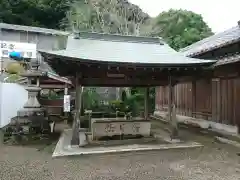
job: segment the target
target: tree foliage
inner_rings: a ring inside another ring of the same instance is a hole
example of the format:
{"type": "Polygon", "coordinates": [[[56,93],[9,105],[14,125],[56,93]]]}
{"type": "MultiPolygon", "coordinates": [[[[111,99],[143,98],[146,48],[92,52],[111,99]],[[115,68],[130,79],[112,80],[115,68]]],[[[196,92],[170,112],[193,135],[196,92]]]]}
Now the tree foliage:
{"type": "Polygon", "coordinates": [[[0,22],[24,25],[45,27],[55,29],[66,28],[71,31],[74,30],[79,30],[96,32],[113,33],[128,35],[143,35],[160,36],[164,38],[170,46],[177,50],[202,39],[212,34],[211,30],[203,20],[202,16],[193,12],[184,10],[174,10],[172,9],[166,12],[163,12],[155,18],[150,18],[148,14],[144,13],[139,7],[130,3],[126,0],[1,0],[0,7],[0,22]]]}
{"type": "Polygon", "coordinates": [[[12,62],[8,64],[6,68],[6,72],[10,74],[18,74],[24,71],[24,68],[20,63],[16,62],[12,62]]]}
{"type": "Polygon", "coordinates": [[[184,10],[176,10],[172,9],[168,11],[160,13],[154,20],[153,18],[153,25],[152,32],[149,34],[160,36],[167,41],[168,44],[173,48],[177,50],[178,50],[192,44],[209,36],[213,34],[211,30],[208,26],[204,21],[201,15],[195,13],[190,11],[184,10]]]}
{"type": "Polygon", "coordinates": [[[64,22],[70,30],[74,29],[75,30],[90,31],[94,32],[111,33],[129,35],[139,35],[141,30],[144,29],[145,23],[151,18],[147,14],[143,13],[141,9],[125,0],[77,0],[72,6],[70,10],[67,14],[67,16],[64,22]]]}
{"type": "MultiPolygon", "coordinates": [[[[143,109],[144,107],[144,100],[145,96],[146,88],[132,87],[131,90],[131,95],[135,97],[136,98],[138,103],[141,106],[138,108],[143,109]]],[[[149,112],[153,113],[153,112],[155,109],[155,89],[156,88],[152,87],[150,88],[149,89],[149,102],[148,100],[149,108],[149,112]]]]}
{"type": "Polygon", "coordinates": [[[4,22],[6,23],[23,25],[32,26],[47,27],[45,28],[59,29],[61,24],[61,20],[65,17],[65,15],[69,8],[71,3],[71,1],[67,0],[1,0],[0,7],[0,22],[4,22]]]}
{"type": "MultiPolygon", "coordinates": [[[[156,18],[150,18],[148,14],[144,13],[139,7],[130,3],[126,0],[1,0],[0,7],[0,22],[23,25],[44,27],[48,28],[57,29],[63,28],[72,31],[86,31],[127,35],[136,35],[159,36],[163,38],[172,48],[178,50],[198,41],[211,35],[212,35],[212,31],[204,21],[202,16],[193,12],[184,10],[168,10],[170,11],[160,13],[156,18]]],[[[143,106],[143,99],[138,98],[144,96],[143,90],[139,88],[131,88],[132,96],[127,98],[127,104],[132,104],[132,107],[136,107],[136,101],[139,106],[143,106]]],[[[91,107],[99,106],[97,100],[100,97],[95,93],[84,92],[85,94],[85,104],[82,105],[87,109],[91,107]]],[[[152,107],[150,111],[154,109],[155,99],[154,101],[155,93],[154,88],[150,88],[150,103],[152,107]]],[[[8,71],[12,73],[17,73],[22,70],[15,64],[8,68],[8,71]]]]}
{"type": "Polygon", "coordinates": [[[84,88],[83,95],[83,101],[82,99],[83,105],[83,109],[88,109],[86,110],[93,109],[91,110],[95,109],[100,106],[100,100],[101,99],[100,95],[95,91],[97,90],[92,90],[97,88],[90,88],[92,89],[86,88],[84,88]]]}

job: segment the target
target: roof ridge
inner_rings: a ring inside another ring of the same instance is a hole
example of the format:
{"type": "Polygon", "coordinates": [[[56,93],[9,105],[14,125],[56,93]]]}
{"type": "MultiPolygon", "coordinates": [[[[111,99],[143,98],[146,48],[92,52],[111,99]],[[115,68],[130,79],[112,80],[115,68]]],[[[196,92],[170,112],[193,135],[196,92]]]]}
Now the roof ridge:
{"type": "Polygon", "coordinates": [[[235,26],[222,32],[217,33],[211,36],[205,38],[190,45],[186,47],[181,49],[180,52],[188,51],[189,50],[193,47],[198,45],[202,45],[207,42],[207,41],[220,36],[230,32],[234,31],[238,29],[240,30],[240,27],[239,26],[235,26]]]}
{"type": "Polygon", "coordinates": [[[139,36],[129,35],[113,34],[103,33],[91,32],[87,32],[83,31],[81,32],[75,32],[73,33],[74,39],[82,39],[80,38],[89,39],[93,39],[109,41],[123,41],[139,43],[151,43],[163,45],[166,44],[162,38],[161,37],[157,37],[139,36]]]}
{"type": "Polygon", "coordinates": [[[22,31],[35,32],[46,34],[50,34],[63,35],[69,35],[70,33],[70,32],[59,30],[46,28],[42,27],[30,26],[22,25],[12,24],[4,23],[0,23],[0,29],[6,29],[22,31]]]}

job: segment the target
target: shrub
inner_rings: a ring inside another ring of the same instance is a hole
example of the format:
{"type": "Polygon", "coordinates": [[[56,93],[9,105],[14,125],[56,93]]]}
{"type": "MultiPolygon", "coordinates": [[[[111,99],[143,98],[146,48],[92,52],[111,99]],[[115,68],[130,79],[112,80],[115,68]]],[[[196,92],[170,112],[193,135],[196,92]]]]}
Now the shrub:
{"type": "Polygon", "coordinates": [[[24,71],[24,68],[20,63],[16,62],[11,62],[13,63],[9,63],[6,68],[6,72],[10,74],[18,74],[24,71]]]}

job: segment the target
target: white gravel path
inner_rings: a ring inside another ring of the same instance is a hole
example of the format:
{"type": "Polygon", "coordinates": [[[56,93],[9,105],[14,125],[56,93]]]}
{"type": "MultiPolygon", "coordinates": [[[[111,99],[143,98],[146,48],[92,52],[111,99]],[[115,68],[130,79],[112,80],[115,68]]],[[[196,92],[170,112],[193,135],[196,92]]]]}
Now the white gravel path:
{"type": "Polygon", "coordinates": [[[196,137],[196,139],[206,146],[202,149],[176,150],[132,153],[109,155],[99,155],[79,157],[79,156],[55,159],[51,159],[51,154],[46,151],[37,151],[36,148],[9,146],[0,145],[0,180],[164,180],[168,179],[175,180],[240,180],[240,158],[237,154],[240,150],[231,146],[217,143],[212,143],[213,138],[201,137],[196,137]]]}

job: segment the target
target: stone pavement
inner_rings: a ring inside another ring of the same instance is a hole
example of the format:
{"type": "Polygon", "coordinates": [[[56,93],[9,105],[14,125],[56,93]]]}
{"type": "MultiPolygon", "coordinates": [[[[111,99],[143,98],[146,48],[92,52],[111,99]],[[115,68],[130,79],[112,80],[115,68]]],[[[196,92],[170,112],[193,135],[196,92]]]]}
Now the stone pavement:
{"type": "MultiPolygon", "coordinates": [[[[221,136],[234,141],[240,142],[240,136],[237,132],[238,130],[236,126],[227,125],[223,124],[196,118],[189,117],[187,116],[177,115],[177,120],[179,124],[180,125],[189,126],[191,129],[191,127],[195,127],[199,128],[203,130],[206,130],[213,135],[217,136],[221,136]]],[[[153,116],[151,117],[154,119],[155,119],[159,120],[163,122],[167,122],[166,119],[166,114],[168,113],[161,111],[155,111],[153,116]]]]}
{"type": "Polygon", "coordinates": [[[7,180],[110,180],[168,180],[224,180],[228,179],[235,180],[239,180],[240,174],[240,158],[238,154],[240,150],[232,146],[218,143],[214,141],[214,137],[210,137],[187,132],[181,130],[180,134],[187,138],[193,139],[200,143],[204,144],[204,148],[177,150],[153,151],[124,153],[124,154],[99,155],[79,156],[75,156],[53,159],[52,158],[52,152],[48,152],[45,150],[39,151],[35,148],[15,146],[0,146],[0,179],[7,180]]]}
{"type": "Polygon", "coordinates": [[[203,146],[202,144],[195,142],[176,143],[168,144],[167,143],[161,144],[154,143],[150,144],[140,144],[120,145],[116,146],[100,147],[102,146],[96,147],[73,147],[70,145],[72,132],[72,129],[66,129],[62,134],[59,140],[53,153],[52,157],[58,157],[76,155],[81,155],[100,154],[119,153],[128,152],[135,151],[133,152],[140,151],[145,151],[160,150],[175,149],[194,148],[198,148],[203,146]]]}

